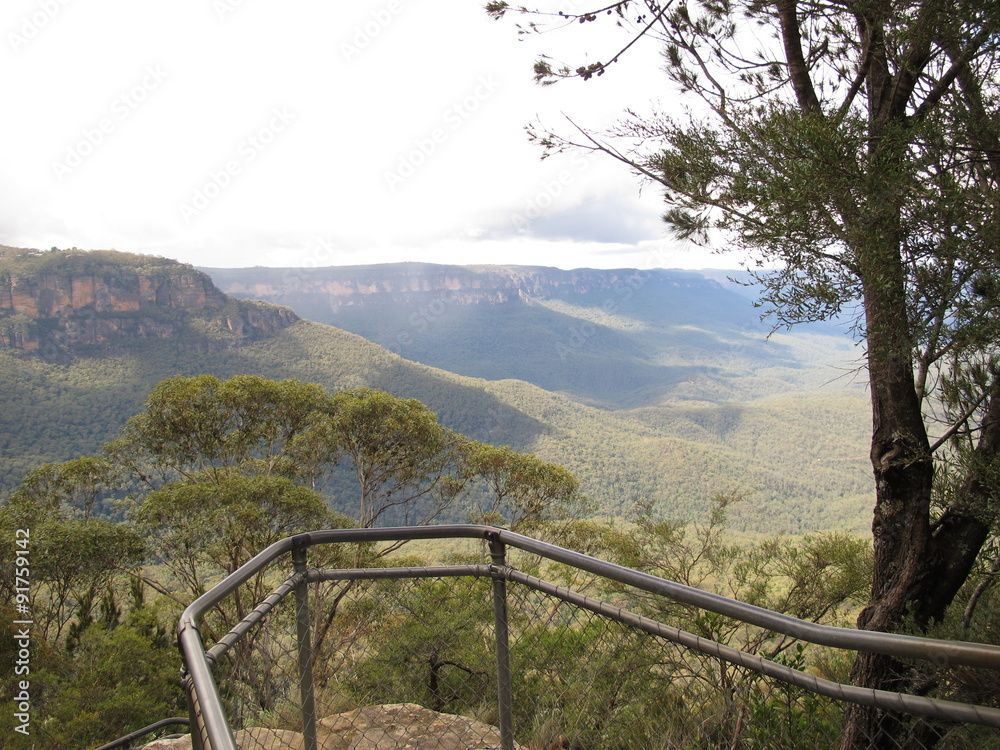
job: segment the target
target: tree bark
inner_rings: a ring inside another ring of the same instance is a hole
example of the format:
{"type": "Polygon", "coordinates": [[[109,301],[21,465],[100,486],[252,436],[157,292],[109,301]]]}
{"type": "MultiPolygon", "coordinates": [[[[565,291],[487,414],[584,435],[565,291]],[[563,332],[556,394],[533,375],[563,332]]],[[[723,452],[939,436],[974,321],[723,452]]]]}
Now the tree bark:
{"type": "MultiPolygon", "coordinates": [[[[858,619],[858,628],[887,632],[899,630],[908,620],[921,628],[942,617],[968,573],[985,539],[985,528],[975,515],[958,509],[949,510],[931,527],[931,501],[934,467],[914,373],[912,329],[907,317],[906,274],[899,209],[905,184],[894,185],[894,176],[904,174],[907,104],[928,58],[926,34],[914,34],[904,67],[894,75],[890,70],[883,27],[887,8],[877,3],[854,7],[871,61],[867,76],[869,144],[865,217],[855,229],[853,246],[862,280],[868,350],[867,355],[873,422],[870,458],[875,481],[876,501],[873,516],[874,561],[871,597],[858,619]]],[[[933,743],[933,727],[920,736],[908,732],[902,715],[852,705],[846,711],[841,750],[896,750],[924,740],[933,743]]],[[[881,690],[905,691],[913,682],[904,665],[890,657],[859,652],[850,676],[854,684],[881,690]]],[[[930,24],[936,11],[926,5],[919,14],[922,25],[930,24]]]]}
{"type": "MultiPolygon", "coordinates": [[[[921,630],[942,619],[967,577],[992,527],[986,512],[991,490],[985,475],[1000,453],[1000,384],[994,384],[982,424],[979,439],[956,500],[931,524],[931,501],[934,467],[914,374],[909,322],[906,315],[905,278],[890,200],[883,200],[881,208],[868,213],[867,228],[879,228],[869,236],[883,239],[863,249],[869,380],[873,415],[871,459],[877,492],[873,518],[874,563],[871,598],[858,617],[858,628],[887,632],[896,631],[908,623],[921,630]]],[[[852,705],[847,709],[841,750],[897,750],[904,748],[927,750],[936,742],[937,728],[930,723],[907,728],[905,716],[852,705]]],[[[858,653],[851,675],[853,684],[876,689],[905,692],[913,689],[915,675],[903,664],[889,657],[858,653]]]]}
{"type": "MultiPolygon", "coordinates": [[[[882,631],[894,631],[904,622],[910,602],[920,599],[922,584],[926,579],[926,553],[930,539],[930,507],[933,472],[930,449],[914,379],[910,330],[906,314],[904,274],[899,249],[896,214],[885,200],[870,218],[869,236],[882,239],[861,251],[865,275],[865,309],[868,343],[868,366],[873,418],[873,430],[870,456],[876,485],[876,499],[872,528],[875,549],[871,598],[858,617],[858,628],[882,631]]],[[[878,748],[898,748],[898,716],[859,706],[848,707],[841,749],[878,748]]],[[[905,681],[902,665],[888,657],[859,652],[851,674],[853,684],[884,690],[901,690],[905,681]]],[[[878,196],[871,196],[872,204],[877,206],[878,196]]]]}

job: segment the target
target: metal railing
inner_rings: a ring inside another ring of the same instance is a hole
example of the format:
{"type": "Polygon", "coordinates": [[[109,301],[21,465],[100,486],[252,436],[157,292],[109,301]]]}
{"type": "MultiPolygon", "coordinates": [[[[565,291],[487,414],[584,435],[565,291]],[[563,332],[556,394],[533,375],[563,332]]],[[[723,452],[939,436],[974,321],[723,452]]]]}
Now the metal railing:
{"type": "MultiPolygon", "coordinates": [[[[278,606],[293,594],[295,636],[272,635],[273,643],[282,642],[289,656],[293,650],[298,693],[293,702],[301,716],[302,747],[311,750],[318,748],[314,630],[317,613],[310,609],[310,586],[339,581],[341,598],[359,581],[375,587],[393,581],[470,579],[488,581],[492,608],[492,692],[500,748],[514,750],[517,723],[515,677],[512,667],[509,583],[546,599],[516,626],[527,633],[534,621],[569,617],[556,609],[564,604],[573,608],[572,623],[561,631],[576,638],[587,629],[579,613],[623,626],[616,637],[624,639],[631,633],[644,633],[683,652],[702,654],[746,671],[740,674],[763,675],[809,694],[938,722],[1000,728],[1000,709],[938,698],[860,688],[821,677],[785,660],[771,660],[691,633],[535,575],[515,567],[508,560],[509,548],[541,560],[673,602],[819,646],[868,652],[941,666],[1000,670],[1000,647],[836,627],[809,622],[653,576],[505,530],[477,525],[447,525],[443,526],[319,531],[289,537],[264,550],[191,604],[180,618],[178,633],[185,669],[194,750],[237,750],[228,708],[218,680],[221,662],[276,615],[278,606]],[[424,567],[310,568],[307,557],[310,549],[334,545],[449,539],[483,540],[488,546],[490,562],[424,567]],[[286,555],[291,559],[291,573],[212,646],[207,649],[202,636],[205,619],[221,603],[286,555]]],[[[680,680],[696,677],[693,669],[659,657],[660,673],[680,680]]],[[[400,628],[406,612],[414,612],[413,596],[408,608],[380,614],[382,628],[400,628]]],[[[434,652],[437,663],[457,666],[479,681],[486,670],[442,659],[434,652]]],[[[627,654],[632,647],[620,644],[602,649],[627,654]]],[[[773,687],[754,706],[774,701],[773,687]]],[[[795,697],[787,704],[800,712],[803,699],[795,697]]],[[[565,711],[570,699],[552,699],[565,711]]],[[[629,696],[619,696],[610,702],[623,706],[629,696]]],[[[730,681],[728,691],[737,692],[740,684],[730,681]]],[[[742,709],[737,720],[742,725],[748,712],[742,709]]]]}

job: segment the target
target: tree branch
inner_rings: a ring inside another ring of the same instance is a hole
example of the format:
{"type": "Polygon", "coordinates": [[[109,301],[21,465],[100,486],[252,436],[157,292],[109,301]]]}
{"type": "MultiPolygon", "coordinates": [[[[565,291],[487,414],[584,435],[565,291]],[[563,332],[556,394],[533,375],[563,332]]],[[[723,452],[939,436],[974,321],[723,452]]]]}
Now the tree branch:
{"type": "Polygon", "coordinates": [[[965,425],[978,408],[985,402],[990,395],[990,391],[986,390],[973,405],[969,407],[961,417],[930,447],[929,452],[933,454],[965,425]]]}
{"type": "Polygon", "coordinates": [[[777,0],[776,4],[780,23],[784,50],[791,83],[800,107],[805,112],[821,112],[820,105],[802,49],[802,36],[797,13],[797,0],[777,0]]]}
{"type": "Polygon", "coordinates": [[[983,28],[967,47],[956,56],[952,56],[952,64],[942,77],[917,108],[912,117],[916,121],[922,121],[927,115],[938,103],[969,63],[979,52],[992,33],[992,23],[986,22],[983,28]]]}
{"type": "Polygon", "coordinates": [[[967,630],[971,627],[971,621],[975,610],[981,597],[993,582],[1000,571],[1000,557],[994,563],[990,571],[985,574],[973,593],[969,600],[962,619],[962,627],[967,630]]]}

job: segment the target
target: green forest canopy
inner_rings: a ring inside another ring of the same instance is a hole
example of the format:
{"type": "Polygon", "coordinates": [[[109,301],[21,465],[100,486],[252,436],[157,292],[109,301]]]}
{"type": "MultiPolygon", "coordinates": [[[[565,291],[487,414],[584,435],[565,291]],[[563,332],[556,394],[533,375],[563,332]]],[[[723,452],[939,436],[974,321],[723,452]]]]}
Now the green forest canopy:
{"type": "MultiPolygon", "coordinates": [[[[30,529],[33,560],[29,607],[36,625],[35,724],[60,747],[88,747],[165,716],[184,712],[176,681],[176,654],[167,635],[179,609],[273,541],[293,533],[319,528],[373,524],[387,519],[425,523],[460,507],[466,519],[508,525],[689,583],[752,594],[755,602],[811,618],[842,618],[865,588],[868,555],[863,541],[843,535],[807,540],[801,545],[775,539],[757,551],[730,546],[721,536],[730,499],[719,499],[710,523],[689,533],[683,524],[645,520],[629,531],[574,517],[589,510],[574,477],[565,469],[511,449],[473,441],[442,426],[422,403],[359,387],[331,394],[316,384],[243,375],[224,380],[204,375],[163,380],[101,454],[35,468],[0,508],[0,588],[5,601],[14,601],[14,529],[30,529]],[[356,480],[354,512],[344,515],[332,512],[318,492],[342,462],[356,480]],[[830,586],[816,585],[827,574],[830,586]]],[[[246,596],[218,606],[206,625],[209,640],[230,629],[272,586],[262,574],[246,584],[246,596]]],[[[383,665],[394,647],[392,631],[371,633],[368,652],[383,665]]],[[[350,560],[324,559],[319,564],[371,564],[391,549],[359,548],[350,560]]],[[[264,675],[248,673],[245,684],[264,701],[269,693],[264,675]]],[[[737,637],[720,621],[705,636],[737,637]]],[[[766,645],[776,655],[791,645],[783,641],[766,645]]],[[[317,648],[324,647],[325,631],[318,630],[317,648]]],[[[14,648],[12,640],[4,639],[0,648],[14,648]]],[[[429,702],[445,708],[438,694],[429,702]]]]}

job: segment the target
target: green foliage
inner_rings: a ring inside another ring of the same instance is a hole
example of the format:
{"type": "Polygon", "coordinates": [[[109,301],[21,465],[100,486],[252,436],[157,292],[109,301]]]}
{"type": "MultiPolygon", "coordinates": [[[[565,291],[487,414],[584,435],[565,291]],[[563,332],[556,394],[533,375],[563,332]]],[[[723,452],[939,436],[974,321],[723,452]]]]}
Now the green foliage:
{"type": "MultiPolygon", "coordinates": [[[[615,7],[641,36],[654,37],[664,50],[667,76],[699,108],[641,117],[633,112],[609,135],[583,131],[568,138],[544,131],[533,135],[550,153],[572,148],[609,155],[664,187],[667,223],[678,238],[708,245],[722,241],[744,252],[762,289],[761,304],[785,327],[849,311],[864,339],[872,408],[871,463],[875,482],[873,584],[857,625],[870,630],[895,631],[911,621],[923,630],[945,617],[983,550],[1000,528],[996,511],[1000,456],[1000,357],[997,347],[998,300],[994,292],[1000,224],[996,208],[1000,185],[1000,90],[996,2],[817,2],[686,3],[648,6],[655,16],[647,25],[644,4],[623,3],[615,7]],[[748,52],[749,25],[774,29],[782,44],[762,44],[748,52]],[[637,144],[648,144],[651,150],[636,156],[637,144]]],[[[871,708],[849,708],[842,748],[889,746],[905,740],[904,723],[871,708]]],[[[864,687],[924,690],[897,662],[861,652],[851,678],[864,687]]],[[[546,81],[575,74],[545,66],[536,69],[546,81]]],[[[582,22],[597,19],[585,9],[572,16],[582,22]]],[[[589,66],[575,70],[585,81],[593,71],[589,66]]]]}
{"type": "MultiPolygon", "coordinates": [[[[0,487],[13,490],[26,472],[38,464],[92,454],[117,434],[123,422],[139,412],[156,383],[180,373],[210,373],[221,381],[242,373],[316,383],[330,392],[361,387],[383,390],[401,398],[417,398],[437,414],[443,426],[483,442],[504,444],[570,470],[581,482],[581,490],[604,514],[628,516],[637,501],[652,501],[657,514],[677,518],[697,518],[704,497],[738,488],[756,490],[755,512],[733,522],[766,534],[827,528],[862,529],[870,506],[870,471],[865,465],[868,396],[862,391],[834,389],[775,397],[750,404],[721,406],[699,401],[666,403],[626,412],[592,408],[519,381],[479,382],[414,365],[342,331],[303,321],[283,330],[280,336],[231,349],[196,353],[164,342],[132,342],[119,354],[77,358],[65,364],[45,363],[0,350],[0,375],[7,386],[0,395],[0,487]]],[[[340,512],[356,514],[356,478],[339,470],[316,481],[340,512]]],[[[465,514],[452,515],[450,520],[464,520],[465,514]]],[[[822,352],[822,340],[811,345],[822,352]]]]}
{"type": "Polygon", "coordinates": [[[80,481],[87,485],[94,476],[90,470],[97,466],[101,476],[105,467],[98,459],[82,459],[55,467],[41,467],[31,475],[25,486],[0,507],[0,591],[7,601],[13,601],[16,585],[15,554],[18,550],[15,529],[27,530],[30,555],[30,580],[29,607],[36,624],[34,630],[50,643],[58,643],[70,625],[72,619],[83,611],[87,615],[96,594],[106,589],[120,575],[137,567],[145,556],[146,548],[143,538],[130,527],[104,519],[75,515],[64,499],[91,495],[92,487],[81,490],[80,481]]]}
{"type": "MultiPolygon", "coordinates": [[[[514,516],[543,518],[550,502],[562,515],[576,497],[577,481],[564,470],[516,452],[475,443],[440,425],[435,414],[420,402],[361,387],[330,395],[321,387],[290,379],[278,382],[247,374],[225,379],[206,375],[162,380],[100,458],[82,458],[34,469],[0,509],[0,526],[5,527],[3,558],[13,563],[14,528],[30,528],[33,559],[31,607],[44,642],[71,664],[86,664],[88,659],[108,660],[114,647],[127,657],[137,642],[119,622],[124,613],[115,594],[126,579],[146,585],[181,606],[271,544],[296,532],[360,523],[369,526],[387,518],[430,520],[448,507],[475,478],[488,478],[499,494],[493,505],[514,516]],[[341,462],[355,474],[362,500],[354,522],[332,512],[314,487],[341,462]],[[126,524],[107,520],[105,511],[125,506],[126,524]],[[136,570],[143,560],[154,567],[136,570]]],[[[241,689],[228,698],[241,710],[274,711],[279,692],[256,661],[280,658],[281,646],[255,631],[235,645],[224,669],[241,689]]],[[[231,629],[274,585],[266,571],[247,581],[232,597],[216,605],[202,627],[209,641],[231,629]]],[[[88,708],[70,725],[103,723],[117,733],[118,715],[89,692],[92,685],[52,678],[60,694],[88,708]]],[[[330,610],[315,642],[319,649],[349,585],[318,590],[314,598],[318,614],[330,610]]],[[[119,685],[125,709],[141,716],[153,709],[149,695],[119,685]]],[[[125,666],[102,663],[102,682],[121,684],[125,666]]],[[[391,549],[356,549],[352,564],[363,565],[391,549]]],[[[9,564],[0,584],[12,594],[15,567],[9,564]]],[[[130,617],[142,612],[141,586],[137,587],[130,617]]],[[[44,705],[60,717],[64,704],[55,697],[44,705]]],[[[455,665],[432,663],[433,685],[442,678],[437,669],[455,665]]],[[[320,552],[314,564],[340,564],[320,552]]]]}
{"type": "MultiPolygon", "coordinates": [[[[287,536],[304,531],[343,526],[345,521],[330,511],[317,493],[284,477],[254,476],[235,476],[216,481],[199,481],[195,478],[171,483],[149,493],[129,516],[136,530],[147,542],[153,558],[172,573],[192,598],[201,594],[221,575],[230,573],[269,545],[287,536]]],[[[233,615],[238,620],[246,613],[238,612],[233,615]]]]}
{"type": "Polygon", "coordinates": [[[9,502],[21,515],[21,524],[28,525],[46,519],[56,519],[70,516],[88,519],[96,513],[108,516],[108,509],[101,507],[101,496],[113,486],[117,478],[117,469],[108,460],[98,457],[84,457],[57,464],[46,464],[27,472],[18,490],[10,495],[9,502]]]}
{"type": "MultiPolygon", "coordinates": [[[[801,746],[804,738],[809,738],[810,748],[837,748],[840,743],[840,714],[829,702],[812,693],[781,682],[762,686],[758,680],[757,689],[746,690],[745,724],[746,730],[745,747],[754,750],[769,750],[776,747],[793,748],[801,746]]],[[[804,644],[798,643],[793,651],[775,656],[776,662],[803,672],[809,667],[804,644]]]]}
{"type": "Polygon", "coordinates": [[[52,249],[48,251],[4,247],[0,247],[0,275],[15,275],[20,278],[31,278],[43,275],[53,275],[66,277],[126,271],[148,277],[160,277],[193,272],[192,267],[168,258],[108,250],[97,250],[85,251],[74,248],[67,250],[52,249]]]}
{"type": "Polygon", "coordinates": [[[203,475],[217,481],[224,477],[248,473],[293,477],[315,483],[323,463],[331,458],[331,448],[325,446],[325,420],[334,403],[321,387],[290,380],[277,382],[253,375],[236,376],[222,382],[210,374],[195,377],[169,379],[158,384],[147,399],[144,411],[129,420],[109,450],[114,460],[142,476],[148,483],[152,472],[163,478],[203,475]]]}
{"type": "MultiPolygon", "coordinates": [[[[378,591],[368,592],[375,607],[366,609],[364,616],[370,655],[344,676],[346,691],[362,706],[373,693],[384,697],[386,703],[415,702],[439,712],[470,714],[495,712],[495,658],[484,645],[490,642],[492,630],[488,581],[474,580],[420,581],[399,598],[380,596],[378,591]]],[[[387,584],[387,590],[398,589],[397,584],[387,584]]]]}
{"type": "Polygon", "coordinates": [[[467,454],[465,458],[469,473],[482,479],[488,487],[491,495],[488,505],[473,513],[472,520],[486,524],[504,526],[523,532],[543,521],[564,518],[584,511],[584,504],[579,495],[579,484],[575,477],[563,467],[542,461],[533,455],[522,454],[506,446],[495,446],[473,442],[466,448],[467,454]]]}
{"type": "Polygon", "coordinates": [[[0,718],[0,726],[12,750],[39,746],[86,750],[164,718],[185,713],[185,699],[178,680],[179,656],[169,637],[169,628],[161,624],[150,611],[140,608],[133,611],[123,623],[95,623],[83,629],[72,652],[54,653],[42,642],[35,642],[30,676],[32,704],[31,737],[23,738],[12,731],[10,711],[0,718]]]}
{"type": "Polygon", "coordinates": [[[561,271],[557,269],[451,266],[424,269],[393,265],[316,269],[302,285],[290,289],[279,269],[209,269],[220,289],[240,290],[252,285],[262,298],[290,306],[306,319],[351,331],[408,359],[459,374],[492,380],[520,379],[583,403],[616,409],[653,405],[668,401],[742,402],[792,390],[815,388],[830,377],[824,366],[833,353],[850,359],[852,341],[833,325],[813,326],[810,331],[767,338],[768,329],[749,299],[730,283],[721,283],[697,273],[674,270],[561,271]],[[331,295],[330,288],[347,289],[366,284],[397,291],[363,296],[363,304],[349,304],[363,295],[331,295]],[[423,291],[410,291],[413,275],[418,274],[423,291]],[[822,340],[824,348],[811,347],[810,338],[822,340]]]}
{"type": "Polygon", "coordinates": [[[374,526],[385,513],[390,512],[406,525],[429,522],[449,506],[465,485],[458,475],[459,447],[465,439],[440,425],[433,411],[415,399],[401,399],[384,392],[367,389],[354,389],[334,394],[333,419],[330,423],[330,441],[346,458],[357,480],[360,492],[357,520],[362,527],[374,526]]]}
{"type": "Polygon", "coordinates": [[[579,621],[525,623],[513,655],[516,734],[536,742],[573,747],[614,747],[636,749],[648,747],[668,732],[661,724],[649,735],[650,725],[674,710],[676,697],[670,694],[669,678],[660,671],[662,655],[652,640],[640,633],[615,627],[599,619],[580,615],[579,621]]]}
{"type": "MultiPolygon", "coordinates": [[[[588,487],[551,461],[566,455],[572,468],[588,466],[618,510],[649,496],[663,512],[670,485],[659,476],[666,464],[684,484],[689,504],[669,507],[680,516],[721,479],[738,484],[725,450],[744,456],[755,450],[752,410],[657,406],[633,414],[601,412],[519,382],[483,383],[416,367],[340,331],[301,323],[274,340],[198,357],[160,345],[130,345],[117,357],[55,364],[0,355],[16,397],[34,393],[39,383],[53,386],[45,408],[112,426],[141,407],[104,457],[74,459],[33,471],[0,511],[4,529],[30,523],[40,559],[32,609],[46,619],[39,648],[55,660],[38,703],[67,726],[104,725],[118,732],[124,716],[143,717],[170,704],[155,674],[130,684],[131,673],[112,657],[147,650],[158,665],[163,633],[140,625],[145,607],[137,596],[127,609],[121,594],[128,581],[142,580],[171,602],[185,603],[271,542],[295,532],[320,527],[440,517],[442,510],[465,514],[461,491],[481,502],[478,512],[618,554],[654,570],[664,563],[656,550],[670,550],[679,571],[712,587],[728,579],[751,597],[821,619],[835,619],[849,606],[864,565],[847,566],[837,552],[862,554],[848,539],[776,542],[743,552],[723,542],[718,513],[699,527],[645,520],[633,536],[571,519],[588,487]],[[331,513],[316,487],[341,488],[346,473],[362,498],[353,522],[331,513]],[[80,676],[88,671],[122,694],[122,712],[80,676]],[[531,455],[466,439],[454,430],[467,424],[475,440],[496,438],[537,451],[531,455]],[[78,413],[90,393],[104,394],[95,414],[78,413]],[[830,577],[829,586],[806,587],[801,583],[807,577],[830,577]],[[155,382],[180,370],[205,374],[155,382]],[[73,702],[81,707],[77,725],[66,707],[73,702]],[[108,520],[125,506],[128,523],[108,520]],[[136,572],[140,560],[159,564],[136,572]],[[259,373],[281,374],[280,383],[259,373]]],[[[349,584],[316,595],[317,641],[326,655],[357,635],[367,657],[354,675],[359,696],[375,677],[399,696],[416,689],[434,707],[465,706],[489,719],[482,645],[480,582],[454,599],[436,585],[415,588],[402,613],[355,600],[349,584]],[[325,630],[341,613],[358,628],[345,634],[325,630]]],[[[646,707],[677,699],[641,691],[651,680],[646,642],[603,642],[598,625],[576,620],[548,620],[545,606],[516,626],[549,649],[544,659],[559,680],[560,696],[542,695],[542,704],[583,717],[589,694],[599,696],[604,716],[639,716],[646,707]],[[588,650],[606,661],[583,661],[588,650]]],[[[255,635],[233,649],[227,673],[239,687],[228,697],[266,712],[276,708],[275,688],[253,654],[279,651],[284,644],[255,635]]],[[[704,631],[781,653],[789,644],[739,630],[726,621],[696,618],[682,609],[661,612],[640,598],[634,604],[704,631]]],[[[246,613],[273,582],[265,574],[250,582],[207,618],[205,633],[219,635],[246,613]]],[[[616,729],[596,726],[585,742],[606,746],[616,729]]],[[[366,565],[386,550],[357,550],[352,563],[366,565]]],[[[525,710],[524,725],[541,734],[546,720],[525,710]]],[[[18,418],[31,420],[30,402],[11,397],[18,418]]],[[[61,449],[99,434],[74,435],[62,420],[60,430],[69,433],[61,449]]],[[[839,406],[820,417],[839,427],[839,406]]]]}
{"type": "MultiPolygon", "coordinates": [[[[844,624],[869,594],[872,560],[871,545],[859,537],[838,533],[816,534],[794,539],[775,537],[756,544],[738,545],[729,542],[726,527],[730,507],[740,499],[726,495],[715,497],[709,521],[687,525],[640,518],[633,548],[626,548],[620,563],[693,587],[713,591],[725,596],[810,621],[844,624]]],[[[717,641],[747,647],[773,657],[785,651],[794,640],[775,636],[723,617],[678,604],[640,595],[638,605],[657,619],[670,623],[681,617],[696,634],[717,641]]]]}
{"type": "MultiPolygon", "coordinates": [[[[710,659],[525,587],[508,585],[508,609],[516,739],[524,746],[586,748],[713,747],[798,748],[835,746],[840,726],[839,708],[829,701],[725,662],[710,659]]],[[[431,708],[496,722],[494,683],[486,679],[493,657],[488,579],[452,579],[374,582],[352,592],[338,615],[337,627],[354,638],[341,644],[359,657],[340,653],[341,668],[328,674],[327,688],[359,705],[411,701],[431,708]]],[[[725,516],[733,498],[718,498],[708,524],[651,523],[624,529],[590,520],[557,524],[561,543],[728,596],[741,595],[762,606],[828,624],[841,624],[866,596],[871,553],[865,541],[838,537],[814,537],[794,543],[779,538],[743,547],[725,542],[725,516]]],[[[806,648],[800,643],[554,564],[540,565],[529,557],[515,567],[666,625],[829,678],[844,679],[845,674],[824,649],[806,648]]]]}

